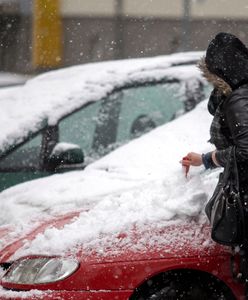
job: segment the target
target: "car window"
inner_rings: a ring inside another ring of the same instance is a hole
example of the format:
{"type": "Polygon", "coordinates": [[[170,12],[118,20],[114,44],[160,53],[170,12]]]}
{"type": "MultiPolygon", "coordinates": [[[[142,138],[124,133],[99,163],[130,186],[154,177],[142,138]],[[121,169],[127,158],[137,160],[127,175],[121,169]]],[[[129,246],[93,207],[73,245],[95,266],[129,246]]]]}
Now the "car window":
{"type": "Polygon", "coordinates": [[[123,90],[120,94],[121,109],[120,110],[117,137],[117,142],[128,140],[141,135],[160,125],[170,121],[180,112],[184,110],[184,98],[183,87],[178,83],[166,83],[164,84],[158,84],[147,86],[136,87],[123,90]]]}
{"type": "Polygon", "coordinates": [[[213,89],[213,86],[211,84],[207,84],[203,86],[205,87],[203,89],[204,97],[206,99],[208,99],[209,98],[211,93],[213,89]]]}
{"type": "Polygon", "coordinates": [[[119,91],[113,93],[102,101],[99,113],[96,130],[93,142],[93,150],[101,156],[133,138],[138,136],[156,127],[173,119],[178,112],[184,110],[184,102],[185,92],[184,93],[185,86],[176,82],[172,82],[168,83],[162,83],[139,86],[129,88],[125,88],[119,91]]]}
{"type": "Polygon", "coordinates": [[[2,159],[0,161],[0,171],[9,170],[14,169],[12,170],[34,169],[39,169],[40,157],[42,142],[42,134],[40,133],[35,137],[31,139],[15,150],[2,159]]]}
{"type": "Polygon", "coordinates": [[[88,105],[60,121],[59,126],[59,141],[62,142],[71,143],[79,145],[83,152],[86,157],[88,156],[91,151],[94,133],[95,131],[97,118],[99,110],[100,105],[99,101],[88,105]]]}
{"type": "Polygon", "coordinates": [[[95,158],[100,157],[107,153],[116,148],[116,142],[119,117],[121,106],[120,96],[121,92],[114,92],[109,96],[105,98],[101,101],[101,105],[98,116],[96,130],[94,136],[92,147],[92,151],[91,156],[95,158]]]}
{"type": "Polygon", "coordinates": [[[147,132],[156,127],[172,120],[178,115],[182,114],[185,110],[186,96],[186,84],[179,82],[168,82],[153,84],[136,86],[120,90],[113,93],[100,101],[91,104],[81,109],[77,112],[63,119],[59,124],[59,141],[71,143],[79,145],[84,152],[86,164],[104,155],[124,143],[147,132]]]}

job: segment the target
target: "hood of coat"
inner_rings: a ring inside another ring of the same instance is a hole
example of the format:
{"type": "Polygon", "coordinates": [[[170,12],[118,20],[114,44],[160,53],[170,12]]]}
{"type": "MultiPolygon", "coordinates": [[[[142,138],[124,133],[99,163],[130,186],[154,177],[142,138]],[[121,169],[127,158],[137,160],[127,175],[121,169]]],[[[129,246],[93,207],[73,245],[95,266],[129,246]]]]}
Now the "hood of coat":
{"type": "Polygon", "coordinates": [[[218,33],[215,37],[210,43],[207,50],[205,59],[204,64],[201,68],[203,68],[203,72],[209,72],[209,74],[205,74],[207,79],[213,83],[215,87],[220,89],[224,94],[230,93],[230,88],[232,90],[236,89],[242,85],[248,83],[248,50],[244,44],[236,37],[229,33],[218,33]],[[205,67],[208,70],[204,70],[205,67]]]}
{"type": "Polygon", "coordinates": [[[232,91],[232,89],[228,83],[224,80],[215,74],[211,72],[210,71],[207,66],[205,57],[202,57],[200,61],[198,62],[198,66],[201,71],[202,74],[206,79],[209,82],[214,86],[214,88],[209,98],[208,105],[208,110],[210,114],[214,115],[218,106],[229,96],[232,91]]]}
{"type": "Polygon", "coordinates": [[[221,95],[227,96],[232,92],[232,88],[231,87],[227,82],[217,75],[211,72],[208,68],[206,62],[206,56],[202,57],[198,63],[198,66],[204,78],[214,86],[214,94],[219,97],[223,96],[221,95]]]}

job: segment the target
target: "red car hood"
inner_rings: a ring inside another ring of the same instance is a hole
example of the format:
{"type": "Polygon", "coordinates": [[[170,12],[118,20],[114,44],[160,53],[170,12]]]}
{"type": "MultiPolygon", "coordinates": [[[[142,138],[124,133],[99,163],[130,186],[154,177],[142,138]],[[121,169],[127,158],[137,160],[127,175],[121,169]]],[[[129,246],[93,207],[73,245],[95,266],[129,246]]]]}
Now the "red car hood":
{"type": "Polygon", "coordinates": [[[150,224],[147,227],[142,225],[142,229],[135,227],[130,231],[123,233],[121,233],[106,237],[103,237],[104,243],[101,238],[93,249],[86,248],[82,247],[77,253],[77,257],[80,262],[93,264],[105,262],[118,262],[152,260],[157,260],[163,258],[182,257],[197,257],[223,255],[230,253],[229,248],[221,246],[215,243],[211,240],[209,226],[205,225],[200,226],[193,221],[188,223],[173,225],[159,228],[150,224]]]}
{"type": "Polygon", "coordinates": [[[69,223],[76,217],[81,213],[77,210],[76,212],[72,212],[64,215],[55,217],[45,221],[36,226],[33,230],[26,232],[21,235],[16,236],[15,231],[16,227],[12,226],[6,227],[0,227],[0,241],[5,245],[0,251],[0,263],[5,262],[10,260],[17,250],[21,248],[24,244],[26,240],[32,241],[38,234],[42,233],[49,227],[53,227],[60,228],[69,223]]]}
{"type": "MultiPolygon", "coordinates": [[[[211,241],[209,227],[205,224],[200,224],[193,219],[183,223],[175,223],[168,226],[157,226],[157,224],[148,224],[141,227],[135,225],[129,230],[125,232],[102,236],[98,240],[92,248],[88,246],[86,247],[82,246],[72,253],[67,252],[66,256],[76,255],[79,261],[83,263],[96,263],[119,261],[148,260],[175,257],[193,257],[218,255],[223,254],[228,252],[228,248],[222,247],[211,241]]],[[[14,240],[10,238],[14,231],[15,227],[6,227],[0,228],[0,239],[12,241],[0,250],[0,263],[11,261],[13,254],[23,246],[26,241],[35,239],[38,234],[42,233],[49,227],[61,228],[66,224],[72,222],[75,217],[79,216],[80,212],[76,211],[62,216],[58,216],[50,220],[40,224],[33,230],[14,240]]]]}
{"type": "Polygon", "coordinates": [[[0,249],[4,247],[8,242],[9,244],[11,240],[11,236],[15,231],[15,227],[13,226],[3,226],[1,227],[0,228],[0,249]]]}

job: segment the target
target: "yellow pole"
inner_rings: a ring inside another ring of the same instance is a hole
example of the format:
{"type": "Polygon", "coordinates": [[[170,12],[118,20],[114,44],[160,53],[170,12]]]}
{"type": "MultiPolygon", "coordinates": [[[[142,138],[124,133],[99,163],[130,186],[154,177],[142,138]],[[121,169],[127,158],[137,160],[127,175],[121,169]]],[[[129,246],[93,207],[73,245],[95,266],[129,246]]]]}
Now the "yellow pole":
{"type": "Polygon", "coordinates": [[[54,68],[58,67],[61,63],[62,59],[62,29],[60,13],[60,0],[34,0],[33,28],[33,66],[36,68],[43,68],[47,69],[54,68]]]}

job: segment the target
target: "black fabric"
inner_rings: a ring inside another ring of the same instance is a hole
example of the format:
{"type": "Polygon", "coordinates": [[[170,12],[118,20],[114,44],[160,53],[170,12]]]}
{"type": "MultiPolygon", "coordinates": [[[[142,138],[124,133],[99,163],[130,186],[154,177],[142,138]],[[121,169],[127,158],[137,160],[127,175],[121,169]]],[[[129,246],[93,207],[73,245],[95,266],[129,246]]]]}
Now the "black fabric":
{"type": "Polygon", "coordinates": [[[219,33],[210,43],[207,50],[206,55],[206,62],[208,70],[221,78],[225,81],[230,85],[233,90],[244,84],[248,82],[248,51],[246,47],[238,38],[233,35],[229,33],[219,33]]]}
{"type": "Polygon", "coordinates": [[[206,169],[213,169],[217,167],[213,161],[212,158],[212,151],[204,154],[202,154],[202,161],[205,168],[206,169]]]}
{"type": "Polygon", "coordinates": [[[223,103],[226,98],[226,96],[224,95],[219,91],[215,88],[214,88],[210,95],[210,97],[208,103],[208,110],[210,114],[214,116],[217,109],[220,104],[223,103]]]}
{"type": "Polygon", "coordinates": [[[222,150],[227,148],[234,143],[232,141],[231,139],[231,135],[228,127],[225,121],[225,117],[223,112],[222,109],[223,105],[223,101],[219,103],[219,104],[215,111],[214,117],[210,127],[210,138],[209,142],[215,145],[215,146],[218,150],[222,150]]]}
{"type": "MultiPolygon", "coordinates": [[[[238,165],[240,176],[240,182],[248,182],[248,85],[245,85],[234,91],[231,94],[226,100],[223,105],[221,109],[223,115],[222,122],[227,126],[230,133],[229,140],[231,145],[236,145],[236,157],[238,165]]],[[[228,146],[224,149],[219,149],[217,144],[216,158],[220,165],[225,166],[228,160],[228,152],[229,154],[228,146]]]]}
{"type": "Polygon", "coordinates": [[[235,155],[235,147],[231,147],[229,152],[229,156],[228,163],[224,170],[224,172],[220,174],[219,181],[214,192],[212,197],[208,202],[205,208],[205,211],[210,221],[211,227],[211,235],[212,239],[221,244],[233,246],[242,244],[246,235],[245,217],[242,203],[240,198],[239,187],[239,181],[236,158],[235,155]]]}

